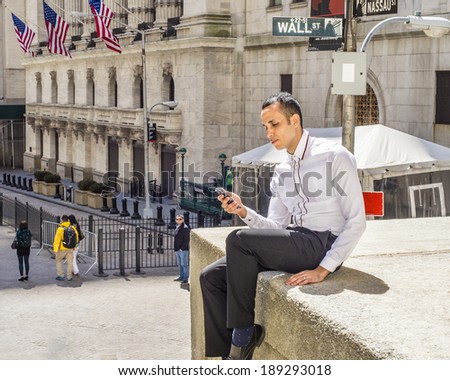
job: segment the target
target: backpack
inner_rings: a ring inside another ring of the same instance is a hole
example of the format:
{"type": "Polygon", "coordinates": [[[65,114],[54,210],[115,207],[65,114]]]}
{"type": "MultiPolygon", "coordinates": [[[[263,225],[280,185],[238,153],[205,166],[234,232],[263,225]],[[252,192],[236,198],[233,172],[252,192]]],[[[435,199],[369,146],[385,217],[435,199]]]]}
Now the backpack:
{"type": "Polygon", "coordinates": [[[26,229],[22,229],[24,230],[19,230],[17,233],[17,247],[20,247],[27,248],[31,246],[31,239],[32,235],[30,230],[26,229]]]}
{"type": "Polygon", "coordinates": [[[67,227],[62,227],[64,228],[63,239],[62,243],[64,247],[70,249],[75,248],[78,242],[76,233],[75,228],[72,224],[67,227]]]}

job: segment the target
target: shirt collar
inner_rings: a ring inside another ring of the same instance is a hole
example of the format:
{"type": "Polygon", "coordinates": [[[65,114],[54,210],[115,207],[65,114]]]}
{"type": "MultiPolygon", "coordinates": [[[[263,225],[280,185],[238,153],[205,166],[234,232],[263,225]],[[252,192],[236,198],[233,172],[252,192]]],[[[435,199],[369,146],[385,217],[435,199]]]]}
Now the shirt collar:
{"type": "Polygon", "coordinates": [[[292,165],[294,162],[298,162],[300,161],[304,158],[309,140],[309,133],[307,130],[303,129],[302,134],[302,136],[298,144],[294,153],[295,154],[290,154],[288,151],[288,155],[289,161],[292,165]]]}

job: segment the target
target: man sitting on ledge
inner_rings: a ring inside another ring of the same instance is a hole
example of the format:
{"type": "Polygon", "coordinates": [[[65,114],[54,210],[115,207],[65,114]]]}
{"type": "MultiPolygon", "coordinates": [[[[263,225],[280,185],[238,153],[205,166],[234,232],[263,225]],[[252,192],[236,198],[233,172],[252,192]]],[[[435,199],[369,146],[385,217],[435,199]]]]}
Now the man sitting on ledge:
{"type": "Polygon", "coordinates": [[[205,354],[209,357],[220,357],[230,360],[251,360],[256,347],[262,343],[265,334],[264,327],[254,323],[256,288],[258,273],[262,271],[275,270],[295,273],[285,283],[293,286],[317,283],[323,281],[329,273],[336,271],[350,254],[363,234],[366,225],[363,199],[354,156],[342,146],[326,139],[314,138],[303,128],[300,104],[291,94],[283,92],[270,96],[262,105],[261,119],[268,138],[277,150],[287,148],[286,160],[277,166],[271,182],[271,197],[267,219],[244,205],[240,197],[232,193],[219,196],[223,209],[230,214],[237,214],[251,229],[234,230],[226,239],[226,256],[203,269],[199,278],[203,297],[205,332],[205,354]]]}

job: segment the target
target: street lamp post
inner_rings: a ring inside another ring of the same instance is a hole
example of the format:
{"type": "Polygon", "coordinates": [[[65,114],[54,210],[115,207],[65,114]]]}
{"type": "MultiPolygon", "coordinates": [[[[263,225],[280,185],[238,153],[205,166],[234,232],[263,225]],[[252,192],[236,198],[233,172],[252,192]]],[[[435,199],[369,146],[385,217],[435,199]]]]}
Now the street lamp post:
{"type": "MultiPolygon", "coordinates": [[[[153,210],[151,207],[150,197],[149,174],[149,129],[148,127],[152,125],[151,118],[151,112],[155,107],[160,105],[168,107],[173,109],[179,104],[175,101],[159,102],[153,105],[147,113],[146,106],[146,97],[144,94],[144,139],[145,137],[144,146],[144,163],[145,171],[144,176],[145,186],[144,184],[145,192],[145,207],[143,211],[143,218],[153,218],[153,210]]],[[[144,87],[143,93],[146,94],[146,88],[144,87]]]]}
{"type": "MultiPolygon", "coordinates": [[[[362,44],[360,50],[360,54],[365,53],[368,44],[377,30],[388,24],[399,22],[403,22],[408,28],[422,30],[429,37],[441,37],[450,31],[450,21],[442,17],[426,16],[421,16],[421,13],[417,11],[414,16],[411,15],[403,17],[402,16],[389,18],[382,21],[377,24],[369,31],[362,44]]],[[[347,94],[343,96],[346,98],[343,125],[343,139],[342,137],[343,146],[353,152],[354,148],[354,118],[356,105],[355,102],[355,95],[347,94]]]]}
{"type": "Polygon", "coordinates": [[[226,182],[224,170],[224,163],[227,158],[227,156],[223,153],[221,153],[218,157],[220,161],[221,165],[222,184],[222,187],[225,188],[226,186],[226,182]]]}
{"type": "Polygon", "coordinates": [[[181,199],[184,199],[185,195],[184,187],[185,183],[184,178],[184,157],[187,151],[186,148],[182,147],[177,151],[180,153],[181,157],[181,169],[180,188],[180,195],[181,199]]]}

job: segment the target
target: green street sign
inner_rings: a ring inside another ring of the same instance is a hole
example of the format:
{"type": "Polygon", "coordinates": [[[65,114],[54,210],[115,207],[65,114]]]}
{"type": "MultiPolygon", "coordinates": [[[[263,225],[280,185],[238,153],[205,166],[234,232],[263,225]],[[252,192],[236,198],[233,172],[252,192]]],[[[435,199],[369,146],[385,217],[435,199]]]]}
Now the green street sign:
{"type": "Polygon", "coordinates": [[[292,36],[315,37],[322,37],[341,38],[343,34],[343,18],[318,18],[282,17],[273,17],[273,36],[292,36]]]}

